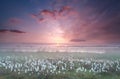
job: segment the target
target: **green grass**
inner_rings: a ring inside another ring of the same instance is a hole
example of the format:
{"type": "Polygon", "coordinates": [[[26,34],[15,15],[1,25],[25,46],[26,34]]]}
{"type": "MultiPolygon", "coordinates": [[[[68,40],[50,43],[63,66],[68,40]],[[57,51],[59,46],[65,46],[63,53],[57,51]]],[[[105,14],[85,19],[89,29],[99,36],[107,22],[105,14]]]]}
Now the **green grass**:
{"type": "MultiPolygon", "coordinates": [[[[25,73],[18,74],[14,72],[9,72],[9,70],[5,70],[1,68],[0,69],[0,79],[120,79],[120,74],[119,74],[120,72],[116,73],[112,72],[114,73],[97,73],[97,74],[85,72],[81,72],[77,73],[74,71],[69,71],[64,74],[63,73],[57,74],[52,74],[42,75],[44,74],[36,75],[38,74],[29,75],[29,73],[25,74],[25,73]]],[[[106,54],[107,53],[103,54],[90,54],[86,53],[88,54],[83,53],[85,54],[80,53],[82,54],[77,54],[73,57],[78,58],[89,58],[102,59],[113,60],[120,59],[120,54],[116,54],[112,53],[106,54]]],[[[37,58],[44,59],[44,57],[48,58],[46,57],[49,56],[49,58],[54,58],[54,56],[61,56],[61,57],[65,54],[63,53],[56,53],[58,54],[54,53],[55,54],[47,53],[42,53],[32,54],[34,53],[30,54],[29,52],[29,55],[31,55],[37,58]]],[[[25,53],[19,54],[18,53],[15,55],[22,56],[26,56],[24,55],[28,56],[28,54],[23,54],[25,53]]],[[[23,60],[19,59],[18,62],[24,62],[23,60]]],[[[77,64],[76,65],[77,67],[77,64]]]]}
{"type": "Polygon", "coordinates": [[[83,72],[76,73],[74,72],[66,72],[64,75],[63,73],[57,74],[49,74],[45,75],[41,74],[39,75],[35,74],[31,75],[25,74],[20,74],[18,75],[17,73],[13,72],[9,73],[0,75],[0,79],[120,79],[120,75],[114,74],[106,74],[102,73],[98,74],[83,72]]]}

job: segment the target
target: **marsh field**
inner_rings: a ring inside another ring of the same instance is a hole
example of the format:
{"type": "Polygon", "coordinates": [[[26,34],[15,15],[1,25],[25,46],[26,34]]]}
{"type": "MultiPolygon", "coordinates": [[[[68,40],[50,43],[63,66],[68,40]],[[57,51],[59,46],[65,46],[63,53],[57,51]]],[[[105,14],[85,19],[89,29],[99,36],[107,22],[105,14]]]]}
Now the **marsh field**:
{"type": "Polygon", "coordinates": [[[41,45],[27,45],[29,44],[21,45],[5,45],[5,44],[0,46],[0,79],[120,79],[120,47],[118,46],[74,46],[61,46],[41,45]]]}

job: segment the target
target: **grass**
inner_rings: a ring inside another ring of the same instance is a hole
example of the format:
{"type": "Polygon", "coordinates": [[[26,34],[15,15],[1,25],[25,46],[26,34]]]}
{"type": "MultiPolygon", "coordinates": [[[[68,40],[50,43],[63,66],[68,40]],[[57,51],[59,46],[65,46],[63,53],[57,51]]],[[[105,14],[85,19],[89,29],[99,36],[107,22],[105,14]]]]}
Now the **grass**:
{"type": "MultiPolygon", "coordinates": [[[[67,71],[64,75],[63,73],[55,74],[45,74],[47,75],[40,74],[38,75],[34,73],[35,74],[31,75],[28,73],[25,74],[25,73],[18,74],[14,72],[9,72],[9,70],[5,70],[1,68],[0,69],[0,79],[120,79],[120,74],[119,74],[120,72],[116,73],[112,72],[108,73],[98,73],[94,74],[96,73],[81,72],[77,73],[74,71],[67,71]]],[[[120,54],[88,54],[90,55],[86,54],[88,55],[84,54],[76,54],[76,59],[77,57],[77,56],[81,58],[88,58],[95,57],[96,60],[96,58],[98,59],[102,59],[115,60],[120,58],[120,54]]],[[[51,55],[54,55],[50,53],[46,53],[42,54],[44,53],[40,54],[42,53],[38,53],[34,55],[38,55],[34,57],[36,57],[40,58],[41,56],[41,59],[43,55],[46,56],[50,56],[52,58],[54,57],[51,55]]],[[[58,56],[61,56],[65,54],[62,54],[58,53],[57,52],[58,56]]],[[[18,61],[19,62],[25,62],[20,59],[18,61]]],[[[76,66],[78,65],[76,62],[76,66]]],[[[23,54],[19,55],[22,56],[22,55],[23,54]]],[[[55,53],[54,56],[56,56],[55,53]]]]}
{"type": "Polygon", "coordinates": [[[63,73],[57,74],[45,74],[47,75],[39,74],[40,75],[35,74],[31,75],[27,74],[24,74],[20,73],[22,74],[18,74],[14,72],[9,73],[9,72],[6,74],[2,74],[0,75],[0,79],[120,79],[120,75],[119,75],[112,73],[101,73],[97,74],[85,72],[82,72],[76,73],[72,71],[70,72],[66,72],[64,75],[63,73]]]}

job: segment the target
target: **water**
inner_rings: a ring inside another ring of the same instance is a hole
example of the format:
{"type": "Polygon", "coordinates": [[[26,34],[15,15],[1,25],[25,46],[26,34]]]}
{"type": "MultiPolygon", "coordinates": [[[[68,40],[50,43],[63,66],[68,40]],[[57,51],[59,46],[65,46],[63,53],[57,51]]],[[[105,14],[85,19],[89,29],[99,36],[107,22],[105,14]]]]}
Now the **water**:
{"type": "Polygon", "coordinates": [[[111,53],[110,52],[118,53],[120,52],[120,48],[118,45],[114,46],[116,45],[112,46],[114,45],[109,45],[95,46],[84,46],[76,45],[78,46],[67,44],[60,44],[62,45],[51,44],[43,43],[45,44],[40,44],[26,43],[1,43],[0,46],[0,52],[74,52],[78,53],[76,52],[85,53],[109,53],[107,52],[111,53]]]}

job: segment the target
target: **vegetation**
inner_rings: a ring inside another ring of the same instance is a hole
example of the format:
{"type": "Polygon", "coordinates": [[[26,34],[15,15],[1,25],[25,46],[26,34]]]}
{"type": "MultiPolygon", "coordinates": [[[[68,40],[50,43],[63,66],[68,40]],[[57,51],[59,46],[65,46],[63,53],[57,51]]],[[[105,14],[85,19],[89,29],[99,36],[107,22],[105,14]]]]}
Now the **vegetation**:
{"type": "MultiPolygon", "coordinates": [[[[107,57],[108,58],[102,58],[106,56],[102,54],[100,59],[100,54],[98,58],[92,58],[93,55],[92,54],[90,58],[76,58],[63,58],[53,59],[55,58],[40,59],[39,57],[33,56],[20,56],[13,55],[15,56],[10,55],[12,56],[6,56],[0,57],[0,79],[120,79],[120,58],[118,57],[114,58],[116,59],[111,58],[115,56],[112,55],[107,57]]],[[[96,57],[98,56],[96,53],[95,55],[96,57]]]]}

